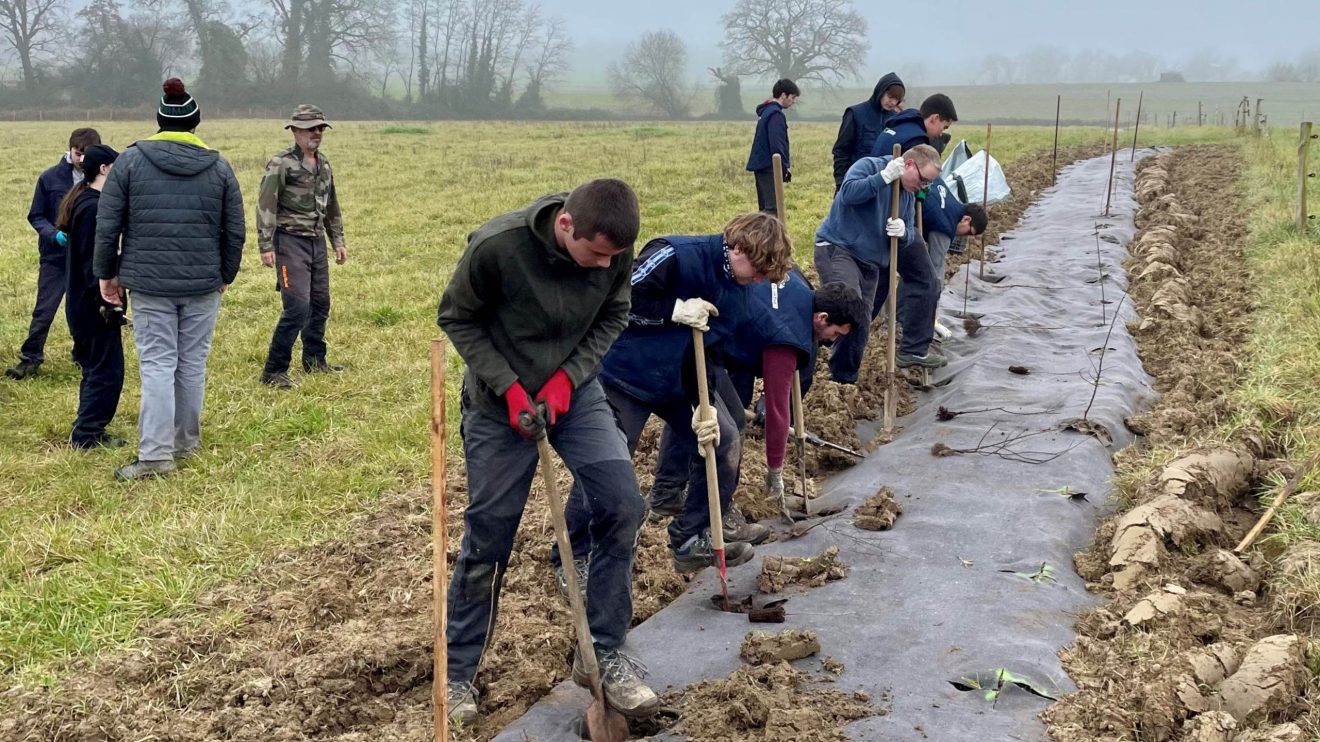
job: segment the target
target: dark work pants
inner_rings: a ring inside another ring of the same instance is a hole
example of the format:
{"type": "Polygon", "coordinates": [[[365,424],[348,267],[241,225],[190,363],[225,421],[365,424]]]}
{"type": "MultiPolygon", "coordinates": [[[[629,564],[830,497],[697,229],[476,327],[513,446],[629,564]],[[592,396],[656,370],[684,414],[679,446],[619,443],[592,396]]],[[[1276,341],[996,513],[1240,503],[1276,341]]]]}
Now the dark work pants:
{"type": "Polygon", "coordinates": [[[857,259],[846,248],[823,242],[815,246],[814,261],[821,284],[840,280],[859,294],[864,305],[864,312],[859,316],[848,334],[838,338],[833,347],[829,362],[832,379],[840,383],[856,383],[869,337],[869,328],[873,314],[872,310],[881,271],[880,267],[857,259]]]}
{"type": "MultiPolygon", "coordinates": [[[[704,461],[696,451],[693,437],[684,438],[675,434],[670,426],[666,425],[661,435],[654,481],[651,491],[652,504],[681,496],[691,481],[705,480],[704,461]]],[[[745,426],[745,415],[741,413],[751,402],[755,377],[749,373],[735,374],[714,366],[715,385],[714,390],[730,410],[740,435],[745,426]]]]}
{"type": "Polygon", "coordinates": [[[327,351],[324,335],[331,304],[330,298],[327,247],[323,237],[309,238],[290,234],[277,230],[274,237],[276,258],[277,288],[281,294],[283,310],[274,330],[264,370],[267,374],[288,372],[294,343],[302,335],[302,359],[304,366],[325,361],[327,351]]]}
{"type": "Polygon", "coordinates": [[[75,446],[92,446],[105,436],[106,428],[116,413],[124,382],[124,359],[120,326],[108,322],[99,314],[99,304],[94,296],[86,296],[78,300],[70,299],[66,304],[66,316],[74,342],[74,358],[82,370],[77,416],[73,424],[70,442],[75,446]]]}
{"type": "MultiPolygon", "coordinates": [[[[943,287],[943,276],[936,278],[928,249],[919,244],[899,248],[897,271],[902,281],[898,293],[897,318],[903,332],[898,352],[920,356],[925,356],[934,334],[934,319],[936,315],[939,297],[943,287]]],[[[886,263],[879,272],[871,314],[874,320],[888,297],[889,283],[888,256],[886,252],[886,263]]]]}
{"type": "Polygon", "coordinates": [[[66,290],[66,266],[65,257],[62,251],[58,255],[58,260],[48,259],[44,254],[39,266],[36,300],[32,313],[28,336],[22,345],[19,358],[41,364],[44,360],[44,348],[48,334],[66,290]]]}
{"type": "MultiPolygon", "coordinates": [[[[448,593],[448,680],[472,682],[493,632],[502,582],[539,460],[536,442],[523,439],[504,418],[485,414],[464,405],[461,426],[470,498],[464,513],[464,534],[448,593]]],[[[591,380],[573,393],[570,408],[549,431],[549,441],[573,476],[585,521],[592,565],[587,597],[587,611],[592,637],[598,650],[619,649],[632,620],[631,580],[637,536],[645,512],[628,449],[598,380],[591,380]]]]}
{"type": "Polygon", "coordinates": [[[773,169],[764,169],[754,171],[758,207],[759,211],[775,214],[777,210],[775,199],[773,169]]]}

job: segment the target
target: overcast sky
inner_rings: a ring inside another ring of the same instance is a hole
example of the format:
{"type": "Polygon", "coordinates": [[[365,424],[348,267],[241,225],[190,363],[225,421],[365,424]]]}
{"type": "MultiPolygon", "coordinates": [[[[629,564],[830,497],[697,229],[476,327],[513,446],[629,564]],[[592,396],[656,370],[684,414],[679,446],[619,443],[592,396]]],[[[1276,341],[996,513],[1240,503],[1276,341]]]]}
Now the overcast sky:
{"type": "MultiPolygon", "coordinates": [[[[1278,60],[1291,60],[1305,48],[1320,45],[1320,3],[1315,0],[1266,0],[1254,3],[1202,0],[1105,0],[1101,3],[1083,4],[1061,0],[939,0],[922,4],[855,0],[854,6],[867,19],[871,48],[866,69],[868,83],[885,71],[913,66],[905,63],[920,60],[933,82],[960,82],[981,58],[996,52],[1012,56],[1033,47],[1052,45],[1071,51],[1087,48],[1117,52],[1143,51],[1161,58],[1171,67],[1198,50],[1210,50],[1231,57],[1248,70],[1257,71],[1278,60]],[[927,24],[931,31],[921,32],[914,9],[930,7],[927,24]]],[[[721,16],[732,8],[735,0],[662,0],[658,2],[632,3],[619,0],[556,0],[544,7],[568,20],[577,46],[572,77],[603,79],[606,62],[618,57],[625,45],[646,31],[670,27],[687,39],[691,65],[696,71],[720,63],[721,16]]]]}

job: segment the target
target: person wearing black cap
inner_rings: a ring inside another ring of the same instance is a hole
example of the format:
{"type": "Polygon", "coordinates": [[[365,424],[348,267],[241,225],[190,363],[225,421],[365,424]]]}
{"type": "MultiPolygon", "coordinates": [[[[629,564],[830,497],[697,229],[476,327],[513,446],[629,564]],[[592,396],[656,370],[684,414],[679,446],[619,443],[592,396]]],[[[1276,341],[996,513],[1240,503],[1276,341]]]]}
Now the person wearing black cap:
{"type": "Polygon", "coordinates": [[[101,191],[118,153],[110,147],[100,143],[85,147],[80,168],[85,177],[71,189],[60,203],[54,227],[66,234],[67,245],[65,313],[74,341],[74,357],[82,371],[77,415],[72,428],[70,443],[74,448],[118,447],[127,443],[124,439],[107,434],[106,429],[116,412],[124,381],[124,360],[120,328],[125,324],[122,312],[113,312],[101,298],[99,283],[92,269],[97,212],[101,191]]]}
{"type": "Polygon", "coordinates": [[[141,384],[138,460],[114,472],[118,479],[135,479],[173,472],[176,460],[200,451],[200,418],[205,386],[205,369],[222,294],[237,276],[246,235],[241,190],[229,163],[193,133],[201,119],[199,105],[177,77],[166,80],[157,113],[160,132],[125,149],[105,183],[97,215],[93,266],[105,302],[123,308],[126,290],[132,292],[134,304],[134,337],[139,359],[141,384]]]}

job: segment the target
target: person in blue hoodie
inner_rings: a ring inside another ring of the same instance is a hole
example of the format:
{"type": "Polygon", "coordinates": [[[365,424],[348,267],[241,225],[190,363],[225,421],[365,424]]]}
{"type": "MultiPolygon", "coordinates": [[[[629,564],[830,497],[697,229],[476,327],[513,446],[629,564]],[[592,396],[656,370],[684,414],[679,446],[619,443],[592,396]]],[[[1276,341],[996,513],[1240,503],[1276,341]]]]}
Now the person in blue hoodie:
{"type": "Polygon", "coordinates": [[[897,269],[905,282],[910,282],[922,301],[899,306],[904,332],[898,359],[900,365],[929,365],[943,359],[926,355],[935,328],[923,318],[934,315],[929,301],[936,297],[931,266],[922,238],[913,228],[916,192],[929,186],[940,174],[940,160],[935,148],[922,144],[899,157],[864,157],[849,169],[827,215],[816,234],[814,260],[821,281],[842,281],[861,296],[866,311],[856,326],[836,343],[829,362],[833,381],[856,384],[868,337],[872,305],[879,286],[888,284],[890,237],[899,238],[897,269]],[[901,193],[899,214],[891,214],[890,184],[900,182],[901,193]]]}
{"type": "Polygon", "coordinates": [[[938,152],[942,151],[948,140],[944,133],[958,120],[956,110],[950,98],[943,94],[935,94],[926,98],[919,109],[907,109],[891,118],[883,130],[875,139],[870,152],[871,156],[880,157],[891,156],[894,144],[900,144],[904,153],[918,144],[926,144],[935,148],[938,152]]]}
{"type": "MultiPolygon", "coordinates": [[[[943,288],[947,255],[953,243],[983,233],[989,224],[986,210],[979,203],[962,204],[952,190],[942,178],[936,178],[930,187],[917,197],[921,200],[923,211],[922,228],[928,256],[932,266],[935,300],[931,305],[932,313],[929,318],[931,325],[935,322],[939,296],[943,288]]],[[[898,300],[899,307],[916,302],[922,302],[922,298],[916,295],[915,284],[904,281],[899,285],[898,300]]],[[[872,312],[872,320],[877,316],[880,296],[872,312]]]]}
{"type": "Polygon", "coordinates": [[[799,88],[791,79],[780,79],[773,85],[771,97],[756,107],[758,119],[746,169],[754,173],[758,207],[762,212],[775,213],[776,209],[772,162],[773,155],[778,154],[782,157],[783,177],[785,184],[791,180],[788,131],[785,111],[794,105],[800,94],[799,88]]]}
{"type": "Polygon", "coordinates": [[[102,143],[99,133],[93,128],[79,128],[72,132],[68,141],[68,149],[58,162],[39,175],[27,219],[38,235],[39,265],[36,300],[27,337],[21,347],[19,363],[4,372],[8,378],[19,380],[34,376],[43,362],[45,342],[65,292],[66,272],[66,258],[64,246],[57,238],[57,229],[54,224],[61,201],[74,185],[82,181],[81,164],[85,148],[102,143]]]}
{"type": "Polygon", "coordinates": [[[871,154],[875,139],[884,129],[889,119],[899,113],[906,95],[906,90],[903,82],[896,73],[890,72],[880,78],[869,99],[853,105],[844,110],[837,138],[832,150],[834,178],[837,192],[848,169],[860,159],[871,154]]]}

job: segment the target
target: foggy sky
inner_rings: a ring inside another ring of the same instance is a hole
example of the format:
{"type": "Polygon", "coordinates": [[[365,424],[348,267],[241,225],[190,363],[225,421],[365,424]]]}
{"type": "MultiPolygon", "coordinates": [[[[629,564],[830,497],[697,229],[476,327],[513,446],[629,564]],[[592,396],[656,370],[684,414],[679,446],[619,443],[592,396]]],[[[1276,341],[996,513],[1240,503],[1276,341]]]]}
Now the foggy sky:
{"type": "MultiPolygon", "coordinates": [[[[1235,58],[1240,65],[1253,73],[1320,43],[1314,32],[1320,22],[1320,4],[1313,0],[1268,0],[1252,3],[1217,0],[1106,0],[1086,3],[1064,0],[944,0],[940,2],[906,3],[854,0],[854,6],[867,20],[871,46],[863,82],[868,84],[885,71],[922,64],[932,83],[965,83],[979,60],[992,52],[1013,56],[1034,47],[1051,45],[1073,52],[1086,48],[1116,52],[1143,51],[1162,58],[1170,68],[1196,51],[1208,50],[1235,58]],[[930,8],[922,31],[922,18],[913,10],[930,8]]],[[[649,30],[671,28],[687,39],[690,62],[694,72],[720,63],[721,16],[732,8],[735,0],[668,0],[634,3],[623,0],[556,0],[543,7],[567,20],[577,46],[570,79],[603,80],[606,63],[618,57],[627,43],[649,30]]]]}

